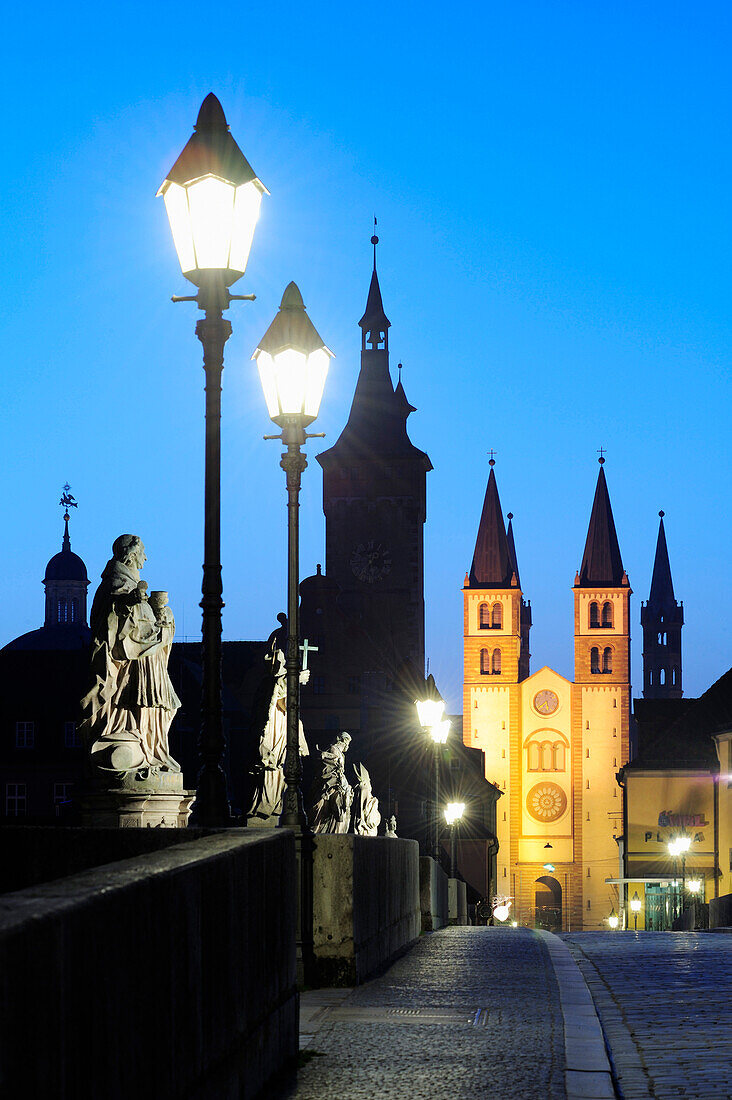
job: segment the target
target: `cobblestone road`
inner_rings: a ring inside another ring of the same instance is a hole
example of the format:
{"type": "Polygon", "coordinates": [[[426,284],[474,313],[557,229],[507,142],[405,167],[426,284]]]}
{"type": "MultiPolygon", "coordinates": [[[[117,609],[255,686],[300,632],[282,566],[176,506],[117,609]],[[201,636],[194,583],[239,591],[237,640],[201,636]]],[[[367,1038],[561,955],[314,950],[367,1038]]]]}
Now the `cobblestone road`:
{"type": "Polygon", "coordinates": [[[663,1100],[682,1097],[700,1100],[732,1100],[732,935],[709,933],[601,933],[563,935],[587,982],[603,1027],[621,1094],[627,1100],[651,1097],[663,1100]]]}
{"type": "Polygon", "coordinates": [[[450,928],[423,938],[383,976],[350,991],[318,991],[303,996],[301,1016],[308,1063],[299,1070],[297,1081],[278,1095],[299,1100],[410,1100],[414,1098],[477,1100],[484,1097],[552,1100],[564,1097],[564,1033],[556,980],[546,947],[538,935],[523,929],[450,928]]]}

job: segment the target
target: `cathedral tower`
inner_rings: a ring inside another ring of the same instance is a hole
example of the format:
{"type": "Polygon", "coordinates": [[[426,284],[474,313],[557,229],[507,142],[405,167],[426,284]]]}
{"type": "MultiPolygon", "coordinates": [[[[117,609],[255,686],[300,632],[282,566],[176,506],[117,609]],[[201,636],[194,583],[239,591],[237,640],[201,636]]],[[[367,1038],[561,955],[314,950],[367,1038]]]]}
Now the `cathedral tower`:
{"type": "Polygon", "coordinates": [[[641,622],[643,633],[643,696],[647,699],[681,699],[683,694],[682,683],[681,631],[684,622],[683,613],[683,603],[676,603],[667,548],[663,518],[665,512],[659,511],[660,521],[649,599],[646,604],[641,606],[641,622]]]}

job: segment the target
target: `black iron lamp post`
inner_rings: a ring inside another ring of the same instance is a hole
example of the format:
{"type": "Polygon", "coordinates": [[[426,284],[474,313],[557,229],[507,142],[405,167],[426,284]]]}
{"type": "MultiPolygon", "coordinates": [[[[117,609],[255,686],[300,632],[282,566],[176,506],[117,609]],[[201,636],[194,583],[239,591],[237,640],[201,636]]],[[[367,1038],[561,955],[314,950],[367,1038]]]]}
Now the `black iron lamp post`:
{"type": "Polygon", "coordinates": [[[637,925],[638,913],[641,908],[641,900],[636,890],[630,902],[630,906],[634,919],[634,931],[637,931],[637,925]]]}
{"type": "Polygon", "coordinates": [[[425,733],[429,735],[434,745],[434,808],[433,857],[438,864],[440,860],[440,847],[439,843],[440,827],[440,745],[446,744],[451,724],[448,719],[443,719],[445,704],[437,691],[431,675],[427,682],[428,688],[425,699],[415,701],[419,722],[425,733]]]}
{"type": "Polygon", "coordinates": [[[455,802],[451,802],[446,805],[445,812],[445,818],[447,823],[450,828],[450,877],[455,879],[457,871],[456,848],[456,832],[465,810],[465,803],[455,802]]]}
{"type": "Polygon", "coordinates": [[[224,346],[231,333],[231,323],[222,316],[232,300],[252,300],[255,295],[232,295],[228,288],[245,273],[262,196],[268,194],[231,135],[219,100],[210,93],[202,104],[192,135],[157,193],[163,197],[183,275],[199,289],[195,296],[174,297],[172,301],[194,301],[206,316],[196,324],[196,335],[202,344],[206,394],[204,555],[202,593],[202,695],[196,815],[201,826],[224,826],[230,823],[226,778],[222,765],[225,750],[221,681],[222,585],[220,551],[220,454],[221,382],[224,346]]]}
{"type": "Polygon", "coordinates": [[[299,640],[299,497],[302,473],[308,464],[301,448],[308,439],[324,433],[308,433],[304,430],[317,418],[332,352],[326,347],[306,313],[302,297],[295,283],[291,282],[284,292],[279,311],[254,352],[270,417],[281,429],[282,433],[264,438],[281,440],[287,449],[282,455],[280,464],[285,471],[288,502],[288,570],[286,672],[287,739],[284,771],[286,784],[280,825],[302,832],[307,826],[300,787],[302,771],[299,746],[299,698],[300,676],[299,640]]]}

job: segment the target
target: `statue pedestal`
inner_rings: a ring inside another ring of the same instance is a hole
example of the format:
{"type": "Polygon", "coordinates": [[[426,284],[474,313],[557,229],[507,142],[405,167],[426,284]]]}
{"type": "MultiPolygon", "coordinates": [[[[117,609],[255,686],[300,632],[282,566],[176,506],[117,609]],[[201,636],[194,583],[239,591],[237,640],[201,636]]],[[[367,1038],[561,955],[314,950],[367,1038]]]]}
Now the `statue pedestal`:
{"type": "Polygon", "coordinates": [[[182,774],[163,773],[154,779],[142,781],[125,787],[84,792],[80,799],[83,824],[94,827],[140,828],[186,828],[196,796],[196,790],[184,790],[182,774]]]}

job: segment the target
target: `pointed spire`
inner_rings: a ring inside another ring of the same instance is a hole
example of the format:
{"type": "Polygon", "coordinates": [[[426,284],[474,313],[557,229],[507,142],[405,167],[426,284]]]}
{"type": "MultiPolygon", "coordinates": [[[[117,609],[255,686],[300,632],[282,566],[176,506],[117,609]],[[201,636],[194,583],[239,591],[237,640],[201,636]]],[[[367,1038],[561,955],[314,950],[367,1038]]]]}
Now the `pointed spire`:
{"type": "Polygon", "coordinates": [[[579,584],[584,586],[601,584],[613,586],[627,585],[627,578],[624,571],[611,507],[603,468],[604,460],[601,455],[600,468],[584,552],[579,574],[579,584]]]}
{"type": "Polygon", "coordinates": [[[668,554],[663,519],[665,512],[659,511],[660,522],[648,605],[654,609],[675,608],[676,604],[668,554]]]}
{"type": "MultiPolygon", "coordinates": [[[[371,239],[374,250],[374,263],[365,312],[358,324],[362,331],[362,350],[369,344],[372,350],[377,350],[381,347],[388,351],[388,330],[390,323],[385,314],[376,267],[376,247],[380,239],[374,234],[371,239]]],[[[376,226],[376,217],[373,222],[376,226]]]]}
{"type": "Polygon", "coordinates": [[[510,556],[494,470],[495,461],[491,458],[489,475],[470,574],[470,586],[475,587],[484,587],[507,588],[511,586],[512,577],[515,571],[510,556]]]}
{"type": "Polygon", "coordinates": [[[507,540],[510,563],[516,578],[516,586],[520,587],[520,577],[517,563],[517,559],[512,525],[513,513],[509,512],[507,515],[508,520],[507,535],[507,540]]]}

